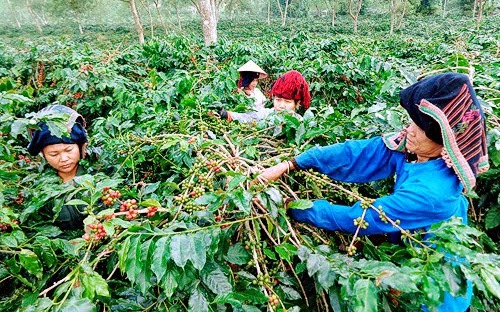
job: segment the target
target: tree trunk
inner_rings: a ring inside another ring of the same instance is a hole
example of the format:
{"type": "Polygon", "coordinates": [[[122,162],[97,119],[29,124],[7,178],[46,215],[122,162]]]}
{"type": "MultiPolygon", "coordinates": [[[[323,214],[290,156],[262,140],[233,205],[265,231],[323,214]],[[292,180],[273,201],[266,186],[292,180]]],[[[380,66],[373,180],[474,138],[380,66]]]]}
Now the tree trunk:
{"type": "Polygon", "coordinates": [[[155,0],[154,3],[156,9],[159,17],[160,21],[161,24],[164,29],[166,36],[168,33],[168,29],[165,22],[162,14],[160,10],[160,4],[158,0],[155,0]]]}
{"type": "Polygon", "coordinates": [[[150,28],[151,34],[151,38],[154,38],[154,26],[153,19],[151,11],[149,7],[149,2],[148,4],[147,0],[145,4],[143,0],[140,0],[142,6],[146,11],[148,13],[149,19],[150,28]]]}
{"type": "Polygon", "coordinates": [[[391,10],[390,25],[390,35],[392,36],[394,33],[394,29],[396,14],[396,1],[398,0],[391,0],[391,5],[390,12],[391,10]]]}
{"type": "Polygon", "coordinates": [[[395,29],[400,29],[402,24],[402,21],[404,17],[406,10],[406,0],[391,0],[391,16],[390,31],[390,35],[393,35],[395,29]]]}
{"type": "Polygon", "coordinates": [[[83,30],[82,25],[79,21],[78,23],[79,31],[82,36],[83,34],[83,30]]]}
{"type": "Polygon", "coordinates": [[[284,17],[283,14],[283,10],[282,8],[279,0],[276,0],[277,2],[278,7],[280,14],[282,22],[283,25],[283,21],[284,17]]]}
{"type": "Polygon", "coordinates": [[[41,26],[39,18],[33,10],[31,6],[31,2],[28,0],[26,2],[28,11],[30,14],[34,22],[38,32],[41,33],[43,32],[43,30],[41,26]]]}
{"type": "Polygon", "coordinates": [[[443,14],[442,15],[443,19],[446,15],[446,12],[447,0],[443,0],[442,5],[443,14]]]}
{"type": "Polygon", "coordinates": [[[39,17],[43,24],[43,25],[47,26],[49,23],[49,22],[46,16],[44,11],[42,11],[42,13],[41,17],[39,17]]]}
{"type": "Polygon", "coordinates": [[[181,22],[179,10],[177,4],[175,4],[175,9],[177,21],[179,31],[182,31],[181,22]]]}
{"type": "Polygon", "coordinates": [[[354,29],[354,34],[357,34],[357,23],[360,12],[362,5],[362,0],[360,0],[355,12],[352,11],[352,2],[353,4],[354,0],[349,0],[348,7],[349,13],[352,19],[353,19],[354,29]]]}
{"type": "Polygon", "coordinates": [[[332,28],[335,27],[335,21],[336,13],[334,7],[332,7],[332,15],[331,24],[332,28]]]}
{"type": "Polygon", "coordinates": [[[402,25],[402,22],[406,12],[406,0],[403,0],[403,4],[401,5],[403,5],[402,12],[399,19],[397,29],[400,30],[402,25]]]}
{"type": "Polygon", "coordinates": [[[482,17],[484,4],[485,0],[477,0],[478,2],[477,11],[476,28],[478,31],[479,29],[482,17]]]}
{"type": "Polygon", "coordinates": [[[215,4],[215,0],[198,0],[198,9],[202,19],[202,27],[204,38],[205,45],[208,46],[217,41],[217,8],[215,4]]]}
{"type": "Polygon", "coordinates": [[[8,5],[12,15],[14,17],[16,24],[17,27],[21,29],[22,27],[17,17],[16,11],[14,9],[10,1],[11,0],[7,0],[8,5]]]}
{"type": "Polygon", "coordinates": [[[139,41],[140,44],[144,44],[144,32],[142,22],[134,0],[129,0],[129,2],[131,9],[132,15],[134,20],[137,33],[138,33],[139,41]]]}
{"type": "Polygon", "coordinates": [[[331,8],[332,12],[331,24],[332,28],[335,26],[335,20],[336,16],[335,7],[335,1],[333,0],[325,0],[327,7],[331,8]]]}
{"type": "Polygon", "coordinates": [[[285,0],[285,8],[282,22],[282,26],[285,26],[286,23],[287,13],[288,8],[289,0],[285,0]]]}
{"type": "Polygon", "coordinates": [[[271,12],[271,0],[268,0],[268,7],[267,14],[268,12],[267,17],[267,23],[269,27],[271,24],[270,16],[271,12]]]}

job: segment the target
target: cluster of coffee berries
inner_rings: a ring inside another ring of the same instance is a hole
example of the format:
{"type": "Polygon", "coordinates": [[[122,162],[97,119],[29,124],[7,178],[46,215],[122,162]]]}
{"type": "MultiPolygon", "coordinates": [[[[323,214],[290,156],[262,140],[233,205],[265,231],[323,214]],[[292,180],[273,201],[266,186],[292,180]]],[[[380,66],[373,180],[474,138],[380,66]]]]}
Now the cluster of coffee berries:
{"type": "Polygon", "coordinates": [[[379,213],[379,217],[381,220],[383,222],[387,224],[388,222],[388,220],[385,212],[383,211],[382,206],[378,206],[379,213]]]}
{"type": "Polygon", "coordinates": [[[155,206],[152,206],[148,207],[147,217],[153,217],[156,213],[158,209],[159,208],[155,206]]]}
{"type": "Polygon", "coordinates": [[[269,274],[261,274],[257,276],[257,278],[252,281],[252,284],[260,286],[270,285],[271,283],[271,278],[269,274]]]}
{"type": "Polygon", "coordinates": [[[268,297],[268,302],[271,308],[272,309],[276,309],[278,307],[279,303],[279,299],[277,295],[275,294],[273,294],[268,297]]]}
{"type": "Polygon", "coordinates": [[[0,231],[6,231],[10,229],[11,228],[10,224],[4,223],[0,223],[0,231]]]}
{"type": "Polygon", "coordinates": [[[29,163],[31,162],[31,159],[30,158],[25,156],[21,154],[21,155],[18,156],[19,160],[23,161],[24,159],[24,162],[29,163]]]}
{"type": "Polygon", "coordinates": [[[361,208],[366,209],[370,208],[371,206],[375,201],[374,199],[365,199],[363,200],[362,200],[360,204],[361,208]]]}
{"type": "Polygon", "coordinates": [[[105,238],[107,234],[102,223],[96,223],[98,224],[93,223],[93,224],[88,225],[90,232],[84,234],[82,237],[85,241],[89,241],[91,240],[98,241],[105,238]]]}
{"type": "Polygon", "coordinates": [[[250,239],[246,241],[245,240],[245,244],[244,248],[247,250],[251,249],[251,248],[259,246],[257,245],[259,244],[255,241],[250,239]]]}
{"type": "Polygon", "coordinates": [[[195,182],[193,181],[184,181],[181,186],[183,190],[187,190],[191,189],[195,186],[195,182]]]}
{"type": "Polygon", "coordinates": [[[40,62],[39,65],[39,67],[37,79],[37,87],[39,88],[43,87],[43,83],[46,77],[45,70],[45,66],[44,62],[40,62]]]}
{"type": "Polygon", "coordinates": [[[194,136],[190,138],[187,140],[187,143],[191,144],[195,142],[196,142],[197,139],[196,136],[194,136]]]}
{"type": "Polygon", "coordinates": [[[187,194],[180,194],[175,196],[174,197],[174,201],[179,204],[181,204],[185,203],[189,201],[189,195],[187,194]]]}
{"type": "Polygon", "coordinates": [[[83,98],[84,94],[80,92],[77,92],[73,94],[72,97],[74,99],[79,99],[83,98]]]}
{"type": "Polygon", "coordinates": [[[19,192],[18,195],[17,199],[14,201],[18,204],[21,205],[24,201],[23,193],[21,192],[19,192]]]}
{"type": "Polygon", "coordinates": [[[206,167],[210,170],[212,170],[217,173],[220,172],[220,168],[217,162],[218,161],[212,160],[205,162],[206,167]]]}
{"type": "Polygon", "coordinates": [[[193,164],[190,169],[190,173],[195,174],[199,173],[203,168],[204,166],[204,161],[201,159],[197,158],[195,162],[193,164]]]}
{"type": "Polygon", "coordinates": [[[321,188],[325,188],[327,186],[327,182],[328,180],[326,175],[317,173],[313,169],[309,169],[308,173],[312,174],[310,175],[305,175],[305,181],[310,183],[314,183],[317,187],[321,188]]]}
{"type": "Polygon", "coordinates": [[[128,199],[124,201],[123,201],[120,206],[120,211],[123,212],[130,210],[135,210],[138,208],[137,203],[138,202],[134,199],[128,199]]]}
{"type": "Polygon", "coordinates": [[[201,187],[196,187],[189,193],[190,197],[195,198],[201,197],[204,193],[205,195],[205,189],[201,187]]]}
{"type": "Polygon", "coordinates": [[[369,223],[365,220],[360,217],[359,217],[355,219],[354,220],[354,225],[357,226],[358,226],[363,229],[367,229],[367,228],[369,225],[369,223]]]}
{"type": "Polygon", "coordinates": [[[205,206],[198,205],[196,204],[192,201],[185,203],[184,208],[184,210],[187,212],[191,212],[200,211],[205,209],[205,206]]]}
{"type": "Polygon", "coordinates": [[[139,214],[137,209],[131,209],[126,212],[125,216],[127,220],[132,220],[137,218],[139,214]]]}
{"type": "MultiPolygon", "coordinates": [[[[7,223],[0,223],[0,232],[3,231],[7,231],[11,229],[12,228],[11,224],[7,223]]],[[[15,224],[19,224],[19,221],[17,220],[12,220],[11,222],[15,224]]]]}
{"type": "Polygon", "coordinates": [[[199,129],[201,132],[205,132],[209,130],[207,129],[209,129],[207,124],[203,122],[199,125],[199,129]]]}
{"type": "Polygon", "coordinates": [[[213,184],[213,180],[212,179],[205,175],[201,175],[198,177],[198,181],[201,185],[210,190],[213,190],[214,186],[213,184]]]}
{"type": "Polygon", "coordinates": [[[116,214],[112,213],[113,214],[105,215],[104,218],[106,220],[110,220],[116,218],[116,214]]]}
{"type": "Polygon", "coordinates": [[[346,249],[347,253],[349,256],[353,256],[356,253],[357,249],[355,246],[348,246],[346,249]]]}
{"type": "Polygon", "coordinates": [[[104,187],[103,190],[103,195],[101,196],[101,200],[102,200],[105,206],[110,206],[114,204],[117,200],[117,199],[121,197],[121,195],[119,191],[117,190],[113,190],[108,187],[104,187]]]}
{"type": "Polygon", "coordinates": [[[359,102],[363,102],[364,99],[359,91],[360,90],[355,90],[356,94],[356,100],[359,102]]]}
{"type": "Polygon", "coordinates": [[[87,74],[88,72],[93,70],[93,65],[89,64],[82,64],[79,69],[79,73],[80,72],[87,74]]]}

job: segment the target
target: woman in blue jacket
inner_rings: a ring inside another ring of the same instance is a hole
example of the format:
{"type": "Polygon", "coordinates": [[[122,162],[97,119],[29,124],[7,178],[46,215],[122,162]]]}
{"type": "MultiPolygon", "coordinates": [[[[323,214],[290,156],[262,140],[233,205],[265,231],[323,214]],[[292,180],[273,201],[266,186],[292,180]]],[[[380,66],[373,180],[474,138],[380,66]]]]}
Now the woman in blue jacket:
{"type": "MultiPolygon", "coordinates": [[[[379,198],[372,204],[376,207],[381,206],[386,215],[393,220],[400,220],[400,226],[405,229],[427,229],[433,224],[454,217],[460,217],[466,224],[468,202],[463,194],[475,187],[476,175],[489,169],[485,134],[486,130],[484,115],[469,79],[465,74],[447,73],[429,77],[418,82],[400,92],[400,103],[409,113],[412,123],[401,132],[365,140],[354,140],[329,146],[313,148],[286,162],[281,163],[263,171],[260,177],[266,180],[275,180],[289,170],[306,170],[311,168],[328,176],[332,179],[345,182],[368,182],[396,175],[396,183],[392,194],[379,198]]],[[[289,211],[295,220],[308,223],[324,229],[354,233],[356,229],[353,220],[359,217],[363,210],[359,201],[351,207],[333,204],[325,200],[316,200],[310,209],[289,211]]],[[[361,229],[360,233],[365,235],[398,232],[399,230],[391,225],[383,222],[375,210],[367,209],[365,219],[370,225],[365,229],[361,229]]],[[[472,290],[469,286],[466,297],[454,297],[448,293],[438,311],[464,311],[468,308],[472,295],[472,290]]]]}

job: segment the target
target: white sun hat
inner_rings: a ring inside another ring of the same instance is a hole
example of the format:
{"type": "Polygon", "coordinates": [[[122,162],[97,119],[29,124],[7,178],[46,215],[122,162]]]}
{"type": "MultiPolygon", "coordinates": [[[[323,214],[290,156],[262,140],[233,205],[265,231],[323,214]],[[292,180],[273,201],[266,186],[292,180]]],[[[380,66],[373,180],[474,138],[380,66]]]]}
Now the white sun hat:
{"type": "Polygon", "coordinates": [[[267,77],[269,75],[261,69],[256,63],[251,60],[248,61],[248,62],[241,66],[238,70],[238,72],[254,72],[259,73],[259,78],[257,79],[263,79],[267,77]]]}

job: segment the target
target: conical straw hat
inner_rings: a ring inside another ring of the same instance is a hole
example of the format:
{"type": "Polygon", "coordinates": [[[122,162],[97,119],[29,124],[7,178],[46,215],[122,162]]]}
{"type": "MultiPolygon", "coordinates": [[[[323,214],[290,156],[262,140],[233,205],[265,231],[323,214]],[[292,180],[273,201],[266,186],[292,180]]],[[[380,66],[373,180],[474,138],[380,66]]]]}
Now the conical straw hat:
{"type": "Polygon", "coordinates": [[[259,73],[259,78],[257,79],[263,79],[267,77],[269,75],[261,69],[256,63],[251,60],[248,61],[248,62],[241,66],[238,70],[238,72],[254,72],[259,73]]]}

